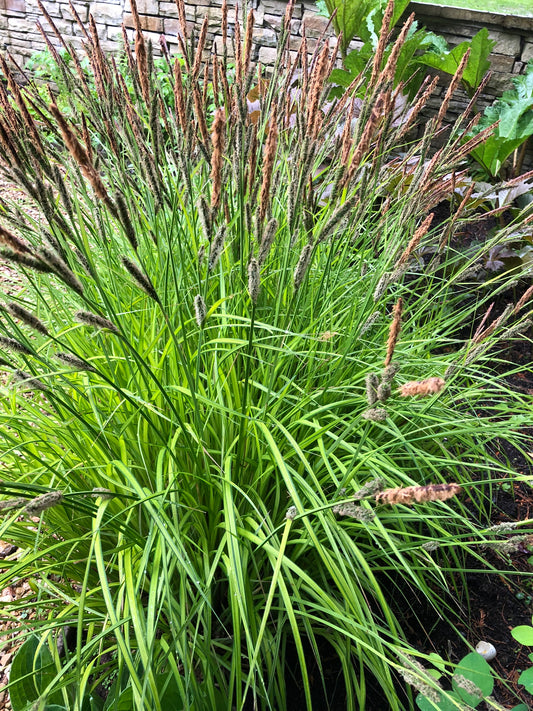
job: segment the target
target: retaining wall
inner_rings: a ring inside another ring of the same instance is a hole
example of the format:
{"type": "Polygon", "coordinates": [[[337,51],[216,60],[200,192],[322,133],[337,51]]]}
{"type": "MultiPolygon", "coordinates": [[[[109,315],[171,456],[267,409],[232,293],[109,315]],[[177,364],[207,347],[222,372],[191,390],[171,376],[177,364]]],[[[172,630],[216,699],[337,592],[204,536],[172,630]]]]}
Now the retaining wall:
{"type": "MultiPolygon", "coordinates": [[[[442,35],[453,46],[471,37],[483,27],[487,27],[490,36],[496,42],[491,58],[493,75],[480,102],[481,108],[510,87],[512,76],[523,72],[528,60],[533,59],[533,17],[520,17],[452,8],[444,8],[413,1],[408,12],[414,11],[420,24],[442,35]]],[[[32,53],[45,47],[45,43],[36,25],[38,19],[47,30],[52,42],[57,42],[41,13],[36,0],[0,0],[0,49],[8,50],[21,65],[32,53]]],[[[92,2],[72,1],[82,21],[86,23],[90,11],[95,18],[102,46],[107,50],[119,50],[122,40],[121,24],[125,24],[131,38],[133,26],[129,0],[99,0],[92,2]]],[[[177,51],[178,15],[175,3],[167,0],[136,0],[146,37],[152,39],[155,51],[159,48],[160,35],[164,33],[171,53],[177,51]]],[[[279,0],[251,0],[256,16],[255,38],[256,42],[255,59],[267,65],[273,61],[276,51],[276,35],[287,4],[279,0]]],[[[291,31],[291,49],[296,51],[301,40],[302,28],[305,26],[311,49],[326,27],[327,21],[316,14],[315,4],[309,2],[296,2],[291,31]]],[[[222,0],[186,0],[186,17],[191,26],[199,27],[205,16],[209,18],[208,46],[219,39],[222,0]]],[[[64,37],[79,46],[82,34],[71,14],[67,0],[43,0],[43,4],[64,37]]],[[[449,120],[467,104],[467,97],[459,93],[451,105],[449,120]]],[[[434,109],[441,104],[438,91],[432,99],[434,109]]],[[[229,30],[232,31],[233,12],[230,12],[229,30]]]]}

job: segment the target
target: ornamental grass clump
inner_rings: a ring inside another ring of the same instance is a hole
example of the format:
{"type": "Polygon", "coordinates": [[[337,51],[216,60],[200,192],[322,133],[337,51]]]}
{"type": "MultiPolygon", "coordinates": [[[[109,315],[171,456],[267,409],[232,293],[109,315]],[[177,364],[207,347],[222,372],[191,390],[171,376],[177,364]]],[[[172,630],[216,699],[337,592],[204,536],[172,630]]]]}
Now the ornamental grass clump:
{"type": "MultiPolygon", "coordinates": [[[[303,48],[293,60],[288,48],[292,3],[282,23],[273,71],[251,64],[252,15],[227,39],[228,7],[222,5],[223,51],[201,64],[207,23],[198,36],[186,30],[184,6],[179,2],[181,55],[168,58],[168,77],[158,75],[133,2],[135,41],[120,62],[102,52],[93,21],[84,35],[91,73],[67,44],[74,61],[60,66],[70,91],[47,102],[31,83],[9,97],[0,82],[0,167],[5,177],[21,186],[41,217],[34,220],[6,201],[0,205],[0,253],[25,280],[21,291],[6,298],[0,317],[0,355],[6,376],[1,409],[3,495],[20,503],[2,510],[0,538],[23,547],[22,556],[4,562],[0,585],[30,578],[38,614],[24,630],[52,659],[45,675],[34,674],[32,703],[50,703],[77,711],[107,690],[107,709],[285,709],[296,687],[305,708],[324,708],[333,693],[326,682],[325,665],[334,663],[346,709],[364,708],[369,688],[380,688],[385,708],[406,708],[397,693],[397,660],[410,652],[397,603],[407,587],[441,615],[452,574],[461,574],[462,553],[481,540],[485,545],[491,481],[507,474],[508,467],[491,459],[485,444],[502,435],[520,445],[519,425],[529,417],[525,400],[482,367],[506,330],[529,317],[527,306],[480,330],[482,337],[464,343],[464,326],[506,286],[510,276],[493,277],[490,294],[478,284],[476,298],[463,298],[458,259],[430,217],[433,207],[453,195],[466,153],[461,138],[471,117],[461,116],[434,157],[429,157],[438,119],[427,122],[421,140],[404,142],[405,121],[413,125],[429,96],[427,82],[398,119],[391,109],[397,95],[388,79],[394,67],[375,64],[370,85],[355,82],[339,100],[329,100],[327,80],[337,57],[322,43],[311,58],[303,48]],[[73,648],[60,657],[55,640],[67,626],[75,631],[73,648]],[[162,78],[174,82],[174,106],[162,101],[162,78]],[[235,72],[228,64],[235,49],[235,72]]],[[[28,688],[11,675],[12,699],[28,688]]],[[[467,215],[453,215],[458,229],[467,215]]]]}

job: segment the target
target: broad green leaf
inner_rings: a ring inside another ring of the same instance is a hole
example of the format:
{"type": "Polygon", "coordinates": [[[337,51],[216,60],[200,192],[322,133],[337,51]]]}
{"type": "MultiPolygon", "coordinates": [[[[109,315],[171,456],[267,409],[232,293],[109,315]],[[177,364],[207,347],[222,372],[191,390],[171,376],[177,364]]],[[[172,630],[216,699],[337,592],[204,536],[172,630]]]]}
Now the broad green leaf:
{"type": "Polygon", "coordinates": [[[495,44],[494,40],[489,40],[487,28],[482,28],[472,39],[470,43],[470,54],[463,76],[463,81],[472,89],[476,89],[490,68],[490,62],[488,58],[495,44]]]}
{"type": "Polygon", "coordinates": [[[529,646],[533,646],[533,627],[526,625],[521,625],[512,629],[511,632],[513,638],[521,644],[529,646]]]}
{"type": "Polygon", "coordinates": [[[460,700],[458,696],[453,692],[442,692],[440,700],[437,702],[433,702],[421,694],[418,694],[416,698],[416,704],[421,711],[457,711],[460,700]]]}
{"type": "Polygon", "coordinates": [[[533,694],[533,667],[523,671],[518,679],[518,683],[524,686],[528,693],[533,694]]]}
{"type": "Polygon", "coordinates": [[[477,88],[486,73],[490,68],[489,56],[495,42],[488,38],[488,32],[485,27],[470,40],[461,43],[448,52],[429,52],[418,58],[418,62],[452,75],[456,72],[464,55],[470,49],[470,55],[464,71],[462,79],[471,90],[477,88]]]}
{"type": "Polygon", "coordinates": [[[453,75],[456,71],[464,55],[469,48],[470,42],[466,41],[456,46],[454,49],[446,53],[442,54],[435,52],[429,52],[418,58],[418,62],[425,65],[453,75]]]}
{"type": "MultiPolygon", "coordinates": [[[[18,651],[13,660],[10,676],[9,694],[13,711],[24,711],[30,703],[37,701],[42,695],[48,685],[56,675],[56,669],[50,652],[45,644],[40,644],[40,639],[35,635],[31,635],[18,651]]],[[[61,700],[61,694],[55,694],[53,698],[49,697],[52,703],[61,700]]]]}
{"type": "Polygon", "coordinates": [[[481,702],[483,698],[491,694],[494,686],[494,680],[491,667],[483,657],[476,652],[472,652],[464,657],[459,663],[456,668],[452,680],[453,688],[463,701],[475,708],[481,702]],[[479,694],[473,694],[468,692],[461,684],[461,677],[469,681],[479,690],[479,694]]]}

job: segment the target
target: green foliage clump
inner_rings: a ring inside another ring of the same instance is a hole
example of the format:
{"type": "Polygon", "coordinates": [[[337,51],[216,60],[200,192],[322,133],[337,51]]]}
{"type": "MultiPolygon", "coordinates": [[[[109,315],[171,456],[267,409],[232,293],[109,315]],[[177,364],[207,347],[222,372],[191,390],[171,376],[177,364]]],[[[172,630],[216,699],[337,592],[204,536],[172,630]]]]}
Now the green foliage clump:
{"type": "MultiPolygon", "coordinates": [[[[501,338],[509,338],[528,326],[525,302],[483,322],[473,337],[465,339],[464,328],[508,283],[494,279],[488,292],[471,280],[448,244],[465,213],[431,231],[431,209],[454,195],[455,175],[465,160],[463,116],[433,159],[428,155],[440,118],[427,123],[422,140],[409,146],[404,139],[427,99],[425,90],[400,108],[381,64],[362,99],[357,87],[331,104],[325,83],[335,61],[324,44],[310,68],[301,56],[299,72],[286,63],[290,6],[280,34],[277,62],[268,80],[250,64],[250,44],[237,45],[235,72],[229,72],[226,39],[208,84],[199,71],[206,33],[188,39],[181,61],[168,61],[165,78],[155,68],[138,23],[134,51],[127,45],[125,65],[104,55],[94,36],[90,48],[91,84],[78,71],[79,57],[65,65],[63,102],[45,102],[31,84],[21,91],[6,68],[11,95],[2,94],[0,122],[1,171],[24,189],[40,217],[27,216],[11,203],[0,204],[0,253],[25,279],[22,291],[4,298],[0,324],[1,365],[7,374],[0,414],[3,471],[0,538],[23,547],[24,555],[6,564],[0,584],[28,577],[36,598],[21,602],[38,610],[21,668],[33,669],[28,703],[78,709],[117,709],[285,709],[296,686],[311,710],[315,696],[332,699],[324,668],[335,660],[349,709],[363,708],[374,678],[391,709],[406,708],[397,693],[401,661],[409,649],[397,600],[413,594],[441,614],[467,548],[481,561],[492,488],[509,470],[489,456],[486,445],[501,435],[520,446],[520,425],[529,419],[528,404],[482,367],[501,338]],[[59,652],[56,639],[66,627],[74,631],[75,645],[59,652]],[[173,86],[173,106],[163,101],[162,81],[173,86]]],[[[248,13],[245,37],[252,37],[253,12],[248,13]]],[[[13,677],[14,699],[26,689],[13,677]]]]}

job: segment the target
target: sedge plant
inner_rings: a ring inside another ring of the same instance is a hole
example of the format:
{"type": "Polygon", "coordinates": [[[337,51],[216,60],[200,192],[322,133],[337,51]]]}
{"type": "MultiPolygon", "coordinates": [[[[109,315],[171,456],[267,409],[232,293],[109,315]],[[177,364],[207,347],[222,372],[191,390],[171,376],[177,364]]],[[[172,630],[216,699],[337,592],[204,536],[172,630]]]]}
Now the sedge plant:
{"type": "Polygon", "coordinates": [[[384,63],[378,52],[363,101],[359,85],[331,103],[326,82],[337,58],[325,43],[308,56],[305,40],[296,58],[287,51],[290,3],[280,31],[277,62],[268,76],[252,64],[253,11],[229,40],[227,5],[223,5],[223,47],[203,65],[207,24],[189,37],[181,2],[180,59],[167,58],[175,105],[162,101],[160,81],[133,2],[136,36],[122,63],[102,52],[92,20],[86,35],[90,80],[71,46],[68,65],[55,53],[68,93],[45,102],[30,84],[21,89],[2,60],[11,95],[0,89],[1,170],[24,190],[41,215],[36,220],[8,201],[0,205],[0,253],[24,278],[24,288],[2,300],[0,348],[5,379],[0,417],[3,468],[0,539],[16,542],[23,554],[5,562],[0,584],[27,577],[35,594],[6,610],[33,608],[37,615],[24,627],[32,657],[11,685],[14,704],[80,709],[285,709],[297,688],[305,708],[325,708],[333,697],[325,667],[333,659],[347,709],[363,708],[377,686],[391,709],[406,708],[411,697],[398,695],[399,674],[411,653],[397,601],[413,595],[437,615],[447,606],[468,549],[482,561],[493,486],[510,471],[488,455],[488,443],[503,435],[520,446],[527,404],[486,367],[502,338],[518,337],[529,324],[527,299],[484,321],[465,339],[465,329],[512,277],[494,277],[489,289],[477,283],[447,244],[464,217],[465,200],[444,228],[433,225],[432,208],[453,195],[465,156],[487,133],[462,141],[472,117],[462,116],[436,154],[429,150],[465,64],[451,83],[440,114],[427,124],[423,138],[413,143],[409,133],[435,86],[427,81],[399,118],[393,113],[395,48],[384,63]],[[68,629],[71,643],[57,646],[68,629]],[[70,101],[69,119],[59,106],[70,101]]]}

